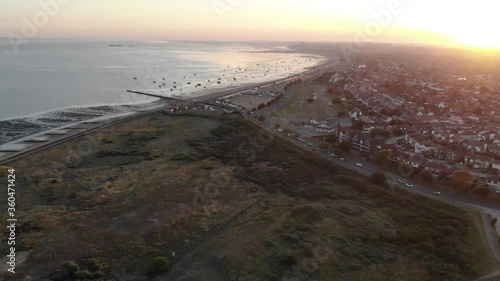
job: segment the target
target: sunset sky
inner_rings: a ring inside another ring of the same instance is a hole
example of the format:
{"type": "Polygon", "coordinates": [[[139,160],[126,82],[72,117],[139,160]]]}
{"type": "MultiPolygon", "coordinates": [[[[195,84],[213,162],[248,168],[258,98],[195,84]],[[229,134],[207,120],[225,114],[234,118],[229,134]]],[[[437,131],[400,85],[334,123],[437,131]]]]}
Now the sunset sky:
{"type": "Polygon", "coordinates": [[[185,0],[181,1],[167,0],[35,0],[31,1],[3,0],[0,4],[0,37],[22,35],[28,24],[35,23],[36,29],[36,38],[69,38],[151,40],[203,40],[244,41],[261,40],[284,41],[340,41],[434,43],[459,44],[471,47],[494,48],[500,47],[500,36],[497,28],[500,24],[498,13],[500,6],[499,1],[477,0],[473,1],[387,0],[272,0],[185,0]],[[42,8],[48,3],[59,3],[56,8],[42,8]],[[48,18],[45,11],[54,11],[48,18]]]}

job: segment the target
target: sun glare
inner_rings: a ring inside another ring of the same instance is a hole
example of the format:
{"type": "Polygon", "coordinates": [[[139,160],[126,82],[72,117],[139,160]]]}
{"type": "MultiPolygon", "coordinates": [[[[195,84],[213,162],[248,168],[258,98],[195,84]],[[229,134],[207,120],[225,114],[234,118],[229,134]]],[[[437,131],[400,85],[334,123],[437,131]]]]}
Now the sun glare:
{"type": "Polygon", "coordinates": [[[447,21],[440,24],[436,24],[436,28],[439,29],[443,27],[445,33],[459,44],[469,48],[488,49],[500,49],[500,38],[498,35],[498,27],[500,24],[500,17],[496,14],[500,7],[500,2],[482,0],[478,0],[473,7],[464,3],[455,5],[453,7],[453,12],[447,19],[447,21]]]}

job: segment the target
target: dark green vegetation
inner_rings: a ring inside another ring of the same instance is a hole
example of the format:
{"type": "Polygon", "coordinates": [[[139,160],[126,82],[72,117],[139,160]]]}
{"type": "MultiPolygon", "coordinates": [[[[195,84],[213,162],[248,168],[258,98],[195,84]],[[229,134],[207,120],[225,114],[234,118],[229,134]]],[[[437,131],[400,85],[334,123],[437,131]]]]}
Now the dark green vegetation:
{"type": "MultiPolygon", "coordinates": [[[[18,251],[33,250],[28,259],[20,268],[19,281],[26,275],[43,276],[47,280],[147,280],[181,280],[185,278],[202,278],[208,280],[470,280],[491,272],[495,267],[470,214],[460,209],[388,187],[380,174],[370,179],[336,167],[329,162],[295,146],[253,124],[234,116],[221,120],[214,116],[160,116],[131,122],[84,138],[93,140],[92,147],[77,162],[65,163],[68,149],[81,146],[82,140],[69,143],[11,164],[18,172],[19,186],[25,186],[18,195],[20,223],[18,251]]],[[[4,253],[6,243],[1,244],[4,253]]]]}

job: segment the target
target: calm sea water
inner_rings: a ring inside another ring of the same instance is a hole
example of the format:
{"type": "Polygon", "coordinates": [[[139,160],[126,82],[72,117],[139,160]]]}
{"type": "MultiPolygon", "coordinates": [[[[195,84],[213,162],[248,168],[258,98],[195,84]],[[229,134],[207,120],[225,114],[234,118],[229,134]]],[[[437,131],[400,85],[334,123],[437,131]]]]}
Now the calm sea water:
{"type": "Polygon", "coordinates": [[[115,43],[121,46],[109,46],[110,42],[82,41],[33,41],[21,47],[18,53],[13,52],[7,41],[0,41],[0,144],[41,130],[55,127],[69,123],[107,115],[149,108],[155,99],[126,93],[127,89],[143,90],[166,96],[180,96],[182,90],[183,97],[200,95],[226,88],[284,77],[299,72],[320,62],[321,58],[304,54],[262,53],[263,47],[236,45],[188,43],[154,42],[115,43]]]}

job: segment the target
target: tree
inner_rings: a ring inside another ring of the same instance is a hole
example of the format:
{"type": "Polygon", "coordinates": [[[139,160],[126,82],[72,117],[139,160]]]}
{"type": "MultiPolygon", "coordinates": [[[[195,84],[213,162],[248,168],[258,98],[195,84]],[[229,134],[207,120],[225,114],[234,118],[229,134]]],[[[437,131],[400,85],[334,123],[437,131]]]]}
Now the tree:
{"type": "Polygon", "coordinates": [[[312,98],[308,98],[306,101],[309,103],[312,103],[314,100],[312,98]]]}
{"type": "Polygon", "coordinates": [[[273,126],[277,129],[281,128],[281,124],[275,124],[275,126],[273,126]]]}
{"type": "Polygon", "coordinates": [[[382,138],[389,138],[391,136],[391,132],[389,130],[385,129],[381,131],[380,134],[382,138]]]}
{"type": "Polygon", "coordinates": [[[455,187],[464,191],[471,187],[473,183],[473,180],[472,175],[469,171],[465,170],[457,170],[452,173],[451,177],[452,185],[455,187]]]}
{"type": "Polygon", "coordinates": [[[319,148],[322,150],[326,150],[329,149],[330,145],[328,142],[322,142],[319,144],[319,148]]]}
{"type": "Polygon", "coordinates": [[[392,154],[393,154],[391,150],[381,150],[383,151],[379,151],[376,155],[376,159],[377,163],[384,167],[388,165],[392,159],[392,154]]]}
{"type": "Polygon", "coordinates": [[[428,183],[432,183],[433,181],[433,176],[431,172],[429,171],[422,171],[419,176],[421,180],[428,183]]]}
{"type": "Polygon", "coordinates": [[[340,111],[342,112],[338,112],[337,116],[340,118],[342,118],[346,116],[346,112],[340,111]]]}
{"type": "Polygon", "coordinates": [[[341,99],[338,97],[337,97],[333,99],[332,102],[334,104],[341,104],[341,99]]]}
{"type": "Polygon", "coordinates": [[[380,133],[380,129],[376,128],[375,128],[370,131],[370,135],[372,138],[376,138],[380,133]]]}
{"type": "Polygon", "coordinates": [[[406,177],[409,177],[413,175],[414,169],[410,165],[403,162],[400,162],[399,166],[398,167],[400,174],[406,177]]]}
{"type": "Polygon", "coordinates": [[[264,116],[259,116],[258,119],[260,122],[264,122],[266,119],[266,117],[264,116]]]}
{"type": "Polygon", "coordinates": [[[350,141],[345,141],[341,143],[338,146],[339,149],[345,152],[350,152],[350,151],[352,148],[352,142],[350,141]]]}
{"type": "Polygon", "coordinates": [[[265,106],[265,104],[264,103],[260,103],[257,108],[259,109],[259,110],[264,108],[265,106]]]}

